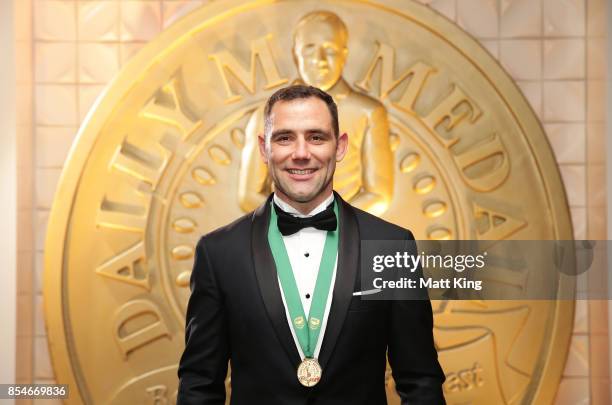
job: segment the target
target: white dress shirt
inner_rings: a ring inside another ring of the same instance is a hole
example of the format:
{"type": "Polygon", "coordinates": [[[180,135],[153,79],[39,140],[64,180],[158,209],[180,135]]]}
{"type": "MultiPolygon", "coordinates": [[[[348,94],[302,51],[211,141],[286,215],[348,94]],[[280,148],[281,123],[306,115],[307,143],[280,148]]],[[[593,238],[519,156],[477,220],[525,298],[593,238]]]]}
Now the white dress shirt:
{"type": "MultiPolygon", "coordinates": [[[[309,313],[326,237],[327,231],[317,229],[313,227],[307,227],[291,235],[283,236],[283,240],[290,262],[304,311],[307,318],[309,313]]],[[[273,198],[275,203],[284,211],[298,217],[310,217],[323,211],[335,199],[332,193],[328,198],[306,215],[302,214],[287,203],[283,201],[274,194],[273,198]]],[[[314,358],[318,357],[326,326],[332,299],[336,276],[337,260],[336,256],[329,292],[319,335],[315,349],[314,358]]],[[[304,355],[295,334],[280,281],[279,285],[288,323],[297,348],[303,360],[304,355]]]]}

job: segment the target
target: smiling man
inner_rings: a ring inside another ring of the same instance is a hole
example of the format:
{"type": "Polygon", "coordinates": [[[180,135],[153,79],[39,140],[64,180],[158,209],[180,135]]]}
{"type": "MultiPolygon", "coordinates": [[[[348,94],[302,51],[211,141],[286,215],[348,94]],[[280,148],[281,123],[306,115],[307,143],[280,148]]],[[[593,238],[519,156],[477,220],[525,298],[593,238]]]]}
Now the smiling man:
{"type": "Polygon", "coordinates": [[[291,91],[279,92],[268,102],[264,111],[265,121],[264,132],[266,136],[259,136],[259,148],[264,162],[268,167],[276,191],[275,198],[276,203],[291,205],[303,214],[307,214],[324,201],[332,198],[332,181],[337,161],[341,161],[347,152],[348,137],[346,133],[339,135],[338,113],[331,97],[313,87],[294,86],[291,91]],[[311,92],[319,96],[310,95],[311,92]]]}
{"type": "Polygon", "coordinates": [[[386,404],[385,375],[387,354],[402,404],[444,404],[442,386],[444,375],[438,362],[432,334],[433,320],[429,301],[384,301],[362,300],[360,296],[360,241],[365,240],[414,240],[410,232],[351,206],[333,191],[334,170],[347,153],[348,135],[339,133],[338,109],[330,95],[314,87],[297,85],[279,90],[270,97],[264,109],[264,133],[258,137],[259,151],[272,179],[274,191],[257,210],[201,238],[197,245],[191,281],[191,295],[187,309],[186,345],[179,367],[178,404],[223,404],[225,400],[225,379],[229,360],[231,364],[231,404],[386,404]]]}

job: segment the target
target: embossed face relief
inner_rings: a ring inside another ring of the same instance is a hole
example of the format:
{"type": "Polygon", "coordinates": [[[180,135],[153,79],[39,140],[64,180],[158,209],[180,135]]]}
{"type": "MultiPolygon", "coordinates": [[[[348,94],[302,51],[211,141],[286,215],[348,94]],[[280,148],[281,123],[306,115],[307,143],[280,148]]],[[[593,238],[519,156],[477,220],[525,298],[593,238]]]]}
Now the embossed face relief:
{"type": "Polygon", "coordinates": [[[280,198],[289,202],[307,203],[309,208],[314,208],[331,193],[333,176],[337,162],[343,158],[347,148],[347,134],[342,134],[336,141],[331,122],[331,115],[325,103],[317,97],[304,98],[285,102],[277,102],[272,109],[272,124],[269,136],[269,147],[266,148],[264,137],[259,138],[260,151],[274,183],[275,189],[280,198]]]}
{"type": "Polygon", "coordinates": [[[338,17],[332,14],[323,12],[317,12],[305,16],[300,22],[295,30],[294,43],[294,56],[296,60],[300,76],[305,83],[326,90],[332,87],[341,77],[348,51],[346,47],[347,37],[346,27],[338,17]]]}

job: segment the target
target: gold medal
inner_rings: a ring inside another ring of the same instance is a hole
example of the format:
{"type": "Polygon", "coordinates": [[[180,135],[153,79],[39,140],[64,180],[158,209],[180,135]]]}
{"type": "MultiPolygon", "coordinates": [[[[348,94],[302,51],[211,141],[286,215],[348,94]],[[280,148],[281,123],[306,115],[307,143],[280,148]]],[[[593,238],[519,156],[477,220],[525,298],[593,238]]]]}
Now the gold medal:
{"type": "Polygon", "coordinates": [[[317,384],[321,377],[322,373],[322,369],[320,365],[316,359],[312,358],[304,358],[298,367],[297,372],[297,377],[301,384],[307,387],[311,387],[317,384]]]}

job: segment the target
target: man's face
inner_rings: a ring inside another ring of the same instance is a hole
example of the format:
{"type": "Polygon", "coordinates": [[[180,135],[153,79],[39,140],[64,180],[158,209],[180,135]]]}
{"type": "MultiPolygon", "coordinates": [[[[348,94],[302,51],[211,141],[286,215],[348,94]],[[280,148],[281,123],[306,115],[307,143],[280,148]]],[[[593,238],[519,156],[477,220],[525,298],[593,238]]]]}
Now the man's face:
{"type": "Polygon", "coordinates": [[[332,87],[341,77],[347,54],[346,41],[340,28],[330,22],[312,22],[302,26],[295,32],[294,55],[297,63],[300,76],[305,83],[325,91],[332,87]]]}
{"type": "Polygon", "coordinates": [[[268,148],[263,136],[259,137],[260,152],[274,183],[275,191],[282,198],[301,203],[322,200],[332,191],[332,180],[335,169],[336,161],[340,161],[345,156],[347,145],[347,134],[342,134],[337,140],[333,132],[331,115],[325,103],[316,97],[288,101],[279,101],[272,107],[270,136],[268,148]]]}

